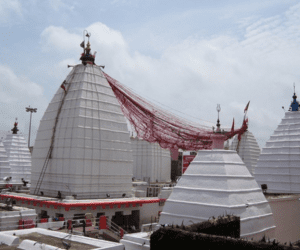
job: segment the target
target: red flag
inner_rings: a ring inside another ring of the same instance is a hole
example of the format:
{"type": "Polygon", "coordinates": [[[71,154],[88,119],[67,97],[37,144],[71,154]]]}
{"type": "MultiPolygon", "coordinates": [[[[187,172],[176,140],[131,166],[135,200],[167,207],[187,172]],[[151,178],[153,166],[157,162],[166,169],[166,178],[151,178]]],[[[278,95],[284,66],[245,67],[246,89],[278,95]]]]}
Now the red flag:
{"type": "Polygon", "coordinates": [[[235,132],[234,131],[234,117],[233,119],[232,128],[231,129],[231,133],[235,132]]]}
{"type": "Polygon", "coordinates": [[[65,88],[64,84],[61,84],[61,88],[66,92],[66,88],[65,88]]]}
{"type": "Polygon", "coordinates": [[[66,81],[64,81],[61,85],[61,87],[64,91],[66,94],[66,88],[65,87],[66,81]]]}
{"type": "Polygon", "coordinates": [[[248,119],[249,118],[243,120],[242,128],[243,128],[247,127],[248,119]]]}
{"type": "Polygon", "coordinates": [[[250,102],[251,101],[249,101],[244,110],[244,112],[245,114],[248,109],[250,102]]]}

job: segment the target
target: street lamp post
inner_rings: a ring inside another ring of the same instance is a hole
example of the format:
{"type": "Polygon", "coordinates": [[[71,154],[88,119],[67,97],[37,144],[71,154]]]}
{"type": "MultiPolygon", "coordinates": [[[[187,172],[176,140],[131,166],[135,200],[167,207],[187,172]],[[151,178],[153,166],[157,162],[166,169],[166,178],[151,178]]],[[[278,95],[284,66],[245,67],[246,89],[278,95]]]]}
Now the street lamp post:
{"type": "Polygon", "coordinates": [[[216,109],[218,113],[217,127],[217,131],[215,132],[222,132],[220,130],[220,126],[219,113],[221,110],[220,104],[217,104],[217,108],[216,109]]]}
{"type": "Polygon", "coordinates": [[[30,139],[31,129],[31,125],[32,113],[35,112],[35,113],[37,112],[37,108],[32,108],[29,106],[30,107],[26,107],[26,112],[30,112],[30,118],[29,133],[28,144],[28,148],[30,148],[30,139]]]}

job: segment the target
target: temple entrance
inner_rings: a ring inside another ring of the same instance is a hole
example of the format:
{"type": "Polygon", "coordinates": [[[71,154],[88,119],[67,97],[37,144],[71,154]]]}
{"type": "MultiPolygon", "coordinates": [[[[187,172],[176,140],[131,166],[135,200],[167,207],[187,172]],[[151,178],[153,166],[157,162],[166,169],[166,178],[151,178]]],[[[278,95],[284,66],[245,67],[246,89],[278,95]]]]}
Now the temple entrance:
{"type": "Polygon", "coordinates": [[[43,218],[47,218],[48,219],[49,218],[48,214],[46,210],[41,210],[41,212],[40,216],[43,220],[43,218]]]}
{"type": "Polygon", "coordinates": [[[96,218],[96,227],[99,227],[99,222],[100,216],[105,215],[105,213],[97,213],[96,218]]]}
{"type": "Polygon", "coordinates": [[[140,216],[140,211],[138,210],[133,210],[130,218],[130,224],[135,227],[136,230],[139,230],[140,216]]]}
{"type": "Polygon", "coordinates": [[[123,215],[123,211],[119,211],[115,212],[115,215],[111,217],[113,218],[110,220],[119,226],[123,228],[125,228],[124,219],[125,216],[123,215]]]}
{"type": "Polygon", "coordinates": [[[85,220],[85,214],[74,214],[74,216],[72,222],[74,228],[78,227],[82,227],[82,220],[85,220]]]}
{"type": "Polygon", "coordinates": [[[140,211],[138,210],[133,210],[130,215],[123,215],[123,212],[121,211],[116,212],[114,216],[112,218],[112,222],[116,223],[119,226],[125,229],[129,233],[138,231],[139,229],[140,215],[140,211]]]}

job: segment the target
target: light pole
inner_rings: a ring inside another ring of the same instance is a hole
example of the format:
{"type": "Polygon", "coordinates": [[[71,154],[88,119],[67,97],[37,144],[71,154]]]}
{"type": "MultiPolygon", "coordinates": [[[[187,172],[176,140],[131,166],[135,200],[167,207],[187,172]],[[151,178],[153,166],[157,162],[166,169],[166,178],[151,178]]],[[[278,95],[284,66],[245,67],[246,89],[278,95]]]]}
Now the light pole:
{"type": "Polygon", "coordinates": [[[32,108],[29,106],[30,107],[26,107],[26,112],[30,112],[30,118],[29,133],[28,144],[28,148],[30,148],[30,139],[31,129],[31,125],[32,113],[35,112],[35,113],[37,112],[37,108],[32,108]]]}
{"type": "Polygon", "coordinates": [[[217,108],[216,109],[218,113],[217,127],[217,131],[215,132],[222,132],[220,130],[220,126],[219,113],[221,110],[220,104],[217,104],[217,108]]]}

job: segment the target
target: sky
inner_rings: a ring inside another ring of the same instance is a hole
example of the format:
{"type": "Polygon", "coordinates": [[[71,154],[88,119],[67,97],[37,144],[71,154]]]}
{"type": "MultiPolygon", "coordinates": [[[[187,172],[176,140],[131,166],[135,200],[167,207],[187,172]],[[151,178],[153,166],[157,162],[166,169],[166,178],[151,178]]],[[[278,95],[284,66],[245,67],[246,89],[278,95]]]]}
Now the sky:
{"type": "Polygon", "coordinates": [[[66,66],[82,63],[78,60],[83,49],[79,46],[82,41],[83,31],[87,30],[91,35],[90,39],[92,52],[97,51],[95,63],[99,65],[105,65],[105,72],[147,100],[186,119],[198,122],[205,125],[215,126],[217,118],[217,103],[221,106],[220,118],[221,126],[230,127],[234,117],[236,127],[241,126],[246,104],[250,101],[248,113],[249,128],[262,148],[284,116],[284,109],[288,110],[294,90],[292,86],[295,82],[296,93],[300,94],[300,2],[293,0],[254,0],[250,1],[238,0],[221,1],[135,0],[119,0],[103,1],[55,0],[50,1],[36,0],[0,0],[0,26],[1,32],[0,49],[0,132],[2,136],[11,129],[17,117],[20,131],[27,139],[29,128],[30,113],[25,112],[25,107],[31,106],[38,109],[32,116],[32,146],[41,119],[50,101],[72,68],[66,66]]]}

